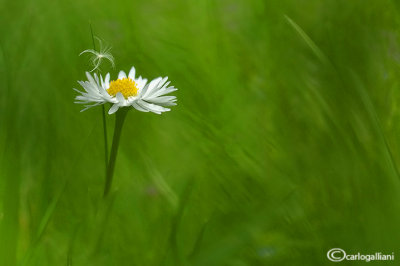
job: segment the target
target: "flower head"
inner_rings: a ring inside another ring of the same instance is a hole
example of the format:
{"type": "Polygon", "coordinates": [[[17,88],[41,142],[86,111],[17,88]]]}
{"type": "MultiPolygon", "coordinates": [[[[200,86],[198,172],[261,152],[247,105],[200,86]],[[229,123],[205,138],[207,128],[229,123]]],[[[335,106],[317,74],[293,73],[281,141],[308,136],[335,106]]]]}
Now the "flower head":
{"type": "Polygon", "coordinates": [[[101,40],[97,37],[95,37],[98,41],[100,46],[100,50],[99,52],[95,50],[92,49],[88,49],[83,51],[78,55],[81,55],[87,53],[91,53],[92,55],[90,59],[91,62],[94,68],[89,72],[92,72],[99,68],[101,63],[103,59],[107,59],[111,64],[113,68],[115,67],[114,60],[114,58],[110,52],[111,48],[112,47],[104,46],[101,40]]]}
{"type": "Polygon", "coordinates": [[[88,81],[78,81],[85,91],[83,92],[75,89],[80,95],[76,96],[75,103],[81,104],[85,104],[85,108],[81,111],[87,110],[88,108],[103,104],[108,102],[113,104],[108,113],[111,114],[116,112],[119,108],[126,107],[132,107],[143,112],[152,112],[158,114],[171,110],[166,107],[176,105],[176,97],[165,95],[177,90],[174,86],[169,86],[170,82],[167,82],[168,77],[163,78],[159,77],[147,83],[147,79],[145,79],[140,76],[136,79],[135,74],[135,69],[133,66],[128,75],[123,71],[119,71],[118,79],[110,81],[110,75],[108,72],[104,78],[95,74],[92,76],[88,71],[86,74],[88,81]]]}

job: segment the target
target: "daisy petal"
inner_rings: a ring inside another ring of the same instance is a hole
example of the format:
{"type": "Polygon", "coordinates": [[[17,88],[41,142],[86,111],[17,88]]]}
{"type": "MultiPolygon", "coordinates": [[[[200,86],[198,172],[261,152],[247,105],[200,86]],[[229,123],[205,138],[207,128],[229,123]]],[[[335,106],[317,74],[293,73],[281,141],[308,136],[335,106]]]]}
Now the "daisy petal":
{"type": "Polygon", "coordinates": [[[122,79],[127,77],[125,72],[124,71],[120,71],[118,75],[118,79],[122,79]]]}
{"type": "Polygon", "coordinates": [[[86,76],[87,76],[89,82],[92,83],[96,84],[96,83],[92,76],[89,72],[86,72],[86,76]]]}
{"type": "Polygon", "coordinates": [[[147,82],[147,79],[143,79],[140,75],[138,78],[134,80],[136,82],[137,86],[139,89],[143,89],[147,82]]]}
{"type": "Polygon", "coordinates": [[[159,77],[153,80],[148,84],[148,88],[146,92],[144,94],[143,92],[143,97],[147,97],[151,95],[153,91],[154,90],[155,90],[162,79],[163,78],[159,77]]]}
{"type": "Polygon", "coordinates": [[[146,109],[145,109],[139,105],[138,105],[136,101],[135,101],[131,103],[132,107],[133,107],[137,110],[143,112],[150,112],[146,109]]]}
{"type": "Polygon", "coordinates": [[[119,103],[123,104],[125,101],[125,99],[121,92],[118,92],[116,95],[116,97],[119,103]]]}
{"type": "Polygon", "coordinates": [[[118,112],[119,107],[118,103],[114,103],[116,104],[112,104],[114,105],[109,109],[108,114],[112,114],[116,112],[117,110],[118,112]]]}
{"type": "Polygon", "coordinates": [[[150,99],[147,99],[145,100],[154,104],[165,105],[169,104],[173,105],[177,105],[174,102],[176,101],[176,97],[174,96],[160,96],[162,97],[158,97],[150,99]]]}
{"type": "Polygon", "coordinates": [[[151,98],[153,98],[165,95],[177,90],[177,89],[172,86],[167,88],[162,88],[159,90],[155,92],[151,95],[151,98]]]}
{"type": "Polygon", "coordinates": [[[134,67],[133,65],[129,72],[128,77],[133,80],[135,80],[135,72],[136,72],[134,67]]]}
{"type": "Polygon", "coordinates": [[[105,77],[104,83],[105,87],[105,89],[108,89],[109,87],[110,78],[110,74],[108,72],[105,77]]]}
{"type": "Polygon", "coordinates": [[[164,107],[149,103],[146,102],[142,100],[138,100],[137,103],[143,108],[155,113],[160,114],[161,112],[170,111],[170,109],[168,108],[164,108],[164,107]]]}
{"type": "Polygon", "coordinates": [[[139,96],[143,98],[147,91],[150,85],[151,84],[149,84],[145,85],[141,90],[140,89],[139,96]]]}

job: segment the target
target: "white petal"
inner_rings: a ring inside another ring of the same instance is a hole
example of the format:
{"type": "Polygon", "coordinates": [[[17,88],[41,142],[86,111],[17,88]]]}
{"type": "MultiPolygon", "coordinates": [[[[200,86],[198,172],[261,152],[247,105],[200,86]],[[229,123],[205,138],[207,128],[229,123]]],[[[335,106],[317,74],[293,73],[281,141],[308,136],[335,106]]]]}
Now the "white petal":
{"type": "Polygon", "coordinates": [[[176,102],[176,97],[174,96],[160,96],[162,97],[158,97],[150,99],[146,99],[146,101],[156,104],[161,105],[176,105],[175,100],[176,102]]]}
{"type": "Polygon", "coordinates": [[[161,112],[170,111],[170,109],[169,108],[165,108],[161,106],[149,103],[146,102],[142,100],[138,100],[137,103],[143,108],[155,113],[160,114],[161,112]]]}
{"type": "Polygon", "coordinates": [[[116,103],[109,109],[108,114],[112,114],[116,112],[117,110],[118,112],[119,107],[118,103],[116,103]]]}
{"type": "Polygon", "coordinates": [[[92,76],[89,72],[86,72],[86,76],[87,76],[89,82],[92,83],[96,84],[96,83],[92,76]]]}
{"type": "Polygon", "coordinates": [[[108,101],[111,101],[112,98],[104,88],[105,87],[100,87],[99,89],[100,93],[103,97],[105,99],[108,101]]]}
{"type": "Polygon", "coordinates": [[[168,76],[167,76],[163,78],[159,85],[160,87],[164,85],[164,83],[168,80],[168,76]]]}
{"type": "Polygon", "coordinates": [[[101,87],[105,88],[104,87],[104,80],[101,74],[100,75],[100,79],[101,87]]]}
{"type": "Polygon", "coordinates": [[[121,103],[121,104],[125,103],[125,99],[122,93],[120,92],[119,91],[116,95],[116,97],[119,103],[121,103]]]}
{"type": "Polygon", "coordinates": [[[105,77],[105,79],[104,83],[105,89],[108,89],[109,87],[110,77],[110,73],[107,73],[105,77]]]}
{"type": "Polygon", "coordinates": [[[168,77],[166,77],[162,79],[152,88],[149,88],[149,89],[146,94],[145,96],[146,98],[148,97],[152,97],[154,93],[156,93],[161,89],[162,89],[163,84],[167,81],[168,77]]]}
{"type": "Polygon", "coordinates": [[[100,81],[99,77],[95,72],[94,74],[94,78],[95,80],[97,85],[99,86],[100,85],[100,81]]]}
{"type": "Polygon", "coordinates": [[[118,75],[118,79],[121,79],[126,78],[126,73],[124,71],[120,71],[118,75]]]}
{"type": "Polygon", "coordinates": [[[172,86],[171,87],[165,88],[164,87],[157,91],[152,94],[149,98],[153,98],[161,96],[172,92],[178,90],[172,86]]]}
{"type": "Polygon", "coordinates": [[[139,98],[143,98],[147,91],[150,85],[151,84],[149,84],[145,85],[142,89],[139,90],[139,98]]]}
{"type": "Polygon", "coordinates": [[[88,82],[86,82],[78,81],[79,84],[84,88],[86,92],[82,92],[80,93],[86,97],[96,98],[94,99],[96,99],[100,97],[100,95],[97,87],[88,82]]]}
{"type": "Polygon", "coordinates": [[[150,112],[146,109],[145,109],[139,105],[138,105],[136,101],[135,101],[131,103],[132,107],[133,107],[139,111],[144,112],[150,112]]]}
{"type": "Polygon", "coordinates": [[[131,70],[129,72],[128,77],[133,80],[135,80],[135,71],[136,73],[134,66],[132,66],[131,70]]]}
{"type": "Polygon", "coordinates": [[[96,103],[92,105],[85,105],[85,108],[80,111],[81,112],[82,112],[92,107],[98,106],[99,105],[103,103],[96,103]]]}
{"type": "Polygon", "coordinates": [[[148,79],[142,79],[144,78],[140,77],[135,81],[137,83],[137,87],[140,89],[144,88],[145,84],[146,86],[147,80],[148,79]]]}
{"type": "Polygon", "coordinates": [[[149,96],[152,92],[157,86],[162,79],[163,78],[159,77],[157,78],[152,80],[148,85],[147,91],[143,91],[145,92],[141,95],[144,97],[145,97],[149,96]]]}

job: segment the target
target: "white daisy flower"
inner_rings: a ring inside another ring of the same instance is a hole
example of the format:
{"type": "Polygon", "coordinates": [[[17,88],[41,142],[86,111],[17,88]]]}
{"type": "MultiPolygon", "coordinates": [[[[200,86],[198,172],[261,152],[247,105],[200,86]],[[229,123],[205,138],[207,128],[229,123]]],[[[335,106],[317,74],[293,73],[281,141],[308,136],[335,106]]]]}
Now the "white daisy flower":
{"type": "Polygon", "coordinates": [[[167,96],[165,95],[177,90],[172,86],[167,86],[171,83],[167,81],[168,77],[163,78],[161,77],[155,79],[150,82],[140,76],[136,79],[135,74],[135,69],[133,66],[128,75],[123,71],[119,71],[118,79],[110,81],[110,75],[108,72],[103,81],[103,76],[98,77],[95,73],[93,77],[88,71],[86,74],[88,81],[78,81],[85,91],[83,92],[75,89],[80,95],[76,96],[75,103],[81,104],[85,104],[84,111],[91,107],[103,104],[108,102],[113,104],[108,113],[113,115],[119,108],[126,107],[132,107],[143,112],[152,112],[158,114],[171,110],[166,106],[175,106],[177,100],[175,96],[167,96]]]}

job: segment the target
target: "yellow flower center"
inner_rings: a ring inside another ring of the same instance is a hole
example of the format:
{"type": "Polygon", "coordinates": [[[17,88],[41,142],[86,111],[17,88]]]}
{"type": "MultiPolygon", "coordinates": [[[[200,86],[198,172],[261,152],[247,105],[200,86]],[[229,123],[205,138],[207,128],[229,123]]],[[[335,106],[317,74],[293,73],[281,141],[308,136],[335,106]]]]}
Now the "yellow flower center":
{"type": "Polygon", "coordinates": [[[138,89],[136,85],[135,81],[129,78],[122,78],[124,79],[119,79],[110,82],[110,86],[107,90],[108,94],[112,96],[116,96],[116,95],[119,91],[125,98],[126,99],[131,96],[136,96],[138,92],[138,89]]]}

